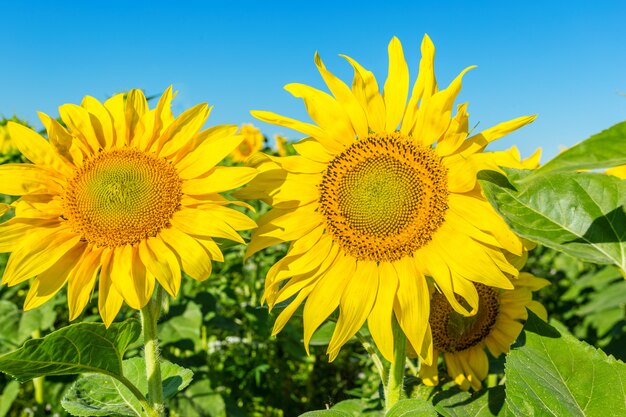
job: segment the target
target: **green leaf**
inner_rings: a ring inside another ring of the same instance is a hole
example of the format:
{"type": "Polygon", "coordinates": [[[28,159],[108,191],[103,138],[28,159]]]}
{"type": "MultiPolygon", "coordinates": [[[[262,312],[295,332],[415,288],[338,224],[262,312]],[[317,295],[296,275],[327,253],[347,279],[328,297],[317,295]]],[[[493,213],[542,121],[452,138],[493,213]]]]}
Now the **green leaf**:
{"type": "Polygon", "coordinates": [[[299,416],[301,417],[354,417],[350,412],[343,411],[339,411],[330,409],[328,410],[319,410],[307,412],[299,416]]]}
{"type": "Polygon", "coordinates": [[[626,391],[626,364],[583,342],[566,333],[561,333],[529,312],[529,317],[517,347],[508,355],[506,363],[506,404],[510,412],[515,415],[593,416],[626,415],[626,403],[623,396],[626,391]]]}
{"type": "Polygon", "coordinates": [[[331,409],[333,411],[340,411],[348,413],[353,417],[382,417],[382,410],[374,409],[372,405],[365,400],[361,399],[348,399],[340,402],[334,405],[331,409]]]}
{"type": "Polygon", "coordinates": [[[200,338],[200,332],[202,325],[202,312],[199,306],[195,303],[189,302],[186,307],[184,313],[172,317],[166,320],[159,325],[158,333],[161,337],[160,344],[164,346],[170,343],[175,343],[184,340],[192,342],[197,342],[200,338]]]}
{"type": "Polygon", "coordinates": [[[24,382],[36,377],[47,375],[63,375],[96,372],[114,375],[122,375],[122,356],[128,345],[138,338],[141,330],[140,323],[136,320],[132,319],[121,323],[114,323],[107,329],[104,324],[96,323],[78,323],[58,330],[40,339],[29,340],[19,349],[4,355],[0,356],[0,370],[15,377],[19,382],[24,382]]]}
{"type": "Polygon", "coordinates": [[[4,300],[0,300],[0,316],[3,320],[0,320],[0,352],[3,353],[7,351],[12,350],[19,346],[18,335],[20,313],[16,305],[9,301],[4,300]]]}
{"type": "Polygon", "coordinates": [[[437,417],[437,413],[432,403],[421,399],[405,399],[397,402],[385,415],[385,417],[413,417],[411,416],[437,417]]]}
{"type": "Polygon", "coordinates": [[[537,177],[545,174],[549,172],[570,171],[585,169],[607,168],[626,164],[626,148],[624,145],[626,142],[626,122],[622,122],[609,128],[566,150],[545,164],[530,176],[537,177]]]}
{"type": "Polygon", "coordinates": [[[17,397],[19,392],[19,383],[16,381],[10,381],[4,388],[0,396],[0,417],[5,417],[11,409],[13,403],[17,397]]]}
{"type": "Polygon", "coordinates": [[[318,328],[314,333],[311,338],[310,342],[310,346],[325,346],[329,344],[336,326],[336,321],[327,321],[318,328]]]}
{"type": "Polygon", "coordinates": [[[626,215],[623,207],[626,202],[626,182],[613,176],[590,173],[552,173],[533,178],[532,181],[521,181],[528,177],[530,171],[505,169],[515,189],[503,186],[503,175],[491,172],[481,171],[479,177],[484,194],[513,230],[521,236],[587,261],[605,264],[615,264],[624,271],[626,268],[626,215]]]}
{"type": "Polygon", "coordinates": [[[436,411],[445,417],[490,417],[497,416],[499,417],[507,415],[506,407],[504,407],[505,397],[505,390],[503,385],[483,390],[472,394],[456,389],[452,389],[437,394],[433,400],[436,411]]]}
{"type": "MultiPolygon", "coordinates": [[[[111,376],[98,374],[89,374],[78,379],[70,388],[62,401],[63,408],[69,413],[75,416],[142,416],[142,406],[132,392],[118,380],[111,376]]],[[[191,381],[193,373],[189,370],[167,361],[161,361],[161,367],[164,395],[166,399],[172,397],[178,392],[187,387],[191,381]]],[[[145,364],[142,358],[133,358],[123,362],[124,375],[144,394],[148,392],[145,364]]]]}

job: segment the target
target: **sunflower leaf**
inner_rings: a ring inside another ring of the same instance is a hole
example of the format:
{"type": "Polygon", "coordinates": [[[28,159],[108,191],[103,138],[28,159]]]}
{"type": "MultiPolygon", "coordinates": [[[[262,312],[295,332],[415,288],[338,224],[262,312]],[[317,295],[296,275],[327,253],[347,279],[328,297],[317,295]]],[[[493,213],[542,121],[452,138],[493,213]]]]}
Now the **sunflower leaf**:
{"type": "MultiPolygon", "coordinates": [[[[70,388],[61,402],[64,409],[69,413],[75,416],[125,416],[138,417],[142,416],[142,407],[140,403],[131,391],[119,381],[109,375],[95,374],[88,374],[78,379],[70,388]]],[[[179,391],[187,387],[191,381],[193,373],[189,370],[167,361],[161,361],[161,367],[164,395],[166,399],[172,397],[179,391]]],[[[144,395],[148,392],[145,364],[141,358],[134,358],[123,361],[124,374],[144,395]]]]}
{"type": "Polygon", "coordinates": [[[538,177],[549,172],[572,171],[583,169],[607,168],[626,164],[626,147],[623,146],[626,139],[626,121],[615,125],[597,134],[566,150],[532,173],[530,178],[538,177]]]}
{"type": "Polygon", "coordinates": [[[397,402],[385,415],[385,417],[409,417],[413,416],[436,417],[437,413],[433,405],[428,401],[421,399],[404,399],[397,402]]]}
{"type": "Polygon", "coordinates": [[[433,399],[436,411],[444,417],[475,417],[508,416],[507,410],[504,406],[505,398],[505,393],[504,386],[496,386],[496,387],[485,389],[471,394],[468,392],[457,389],[451,389],[437,394],[433,399]]]}
{"type": "Polygon", "coordinates": [[[513,415],[598,416],[607,415],[626,415],[626,403],[623,396],[626,391],[626,364],[579,340],[568,334],[559,332],[529,311],[529,317],[518,343],[508,356],[506,363],[506,406],[513,415]]]}
{"type": "Polygon", "coordinates": [[[550,173],[528,180],[531,171],[505,169],[509,181],[515,189],[503,187],[502,174],[481,171],[479,178],[484,193],[492,205],[518,235],[590,262],[615,265],[626,271],[626,215],[624,211],[626,200],[626,182],[612,176],[593,173],[550,173]]]}
{"type": "Polygon", "coordinates": [[[99,373],[108,374],[113,376],[122,375],[122,356],[127,347],[139,337],[141,330],[140,323],[136,320],[128,320],[121,323],[114,323],[107,329],[104,324],[96,323],[78,323],[58,330],[40,339],[29,340],[19,349],[0,356],[0,371],[11,375],[21,382],[27,381],[40,376],[49,375],[63,375],[85,373],[99,373]]]}

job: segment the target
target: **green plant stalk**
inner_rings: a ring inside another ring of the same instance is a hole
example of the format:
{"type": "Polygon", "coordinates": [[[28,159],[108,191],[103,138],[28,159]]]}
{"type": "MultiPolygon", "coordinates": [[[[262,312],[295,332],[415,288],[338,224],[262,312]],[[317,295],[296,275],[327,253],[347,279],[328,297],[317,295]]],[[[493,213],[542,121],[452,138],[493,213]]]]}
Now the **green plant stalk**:
{"type": "Polygon", "coordinates": [[[377,352],[375,348],[366,337],[365,337],[359,332],[356,333],[357,338],[360,342],[372,360],[378,372],[382,382],[383,386],[386,386],[388,377],[385,367],[382,362],[380,357],[377,352]]]}
{"type": "MultiPolygon", "coordinates": [[[[33,379],[34,395],[35,402],[40,405],[44,404],[44,377],[42,376],[33,379]]],[[[41,337],[40,329],[37,329],[32,332],[32,338],[36,339],[41,337]]]]}
{"type": "Polygon", "coordinates": [[[155,295],[141,310],[142,325],[144,340],[144,357],[145,361],[148,386],[148,399],[151,407],[156,411],[156,415],[161,417],[164,416],[164,399],[161,372],[159,358],[159,348],[157,332],[157,321],[160,311],[162,300],[162,288],[157,284],[155,290],[155,295]]]}
{"type": "Polygon", "coordinates": [[[385,406],[385,410],[388,411],[403,397],[403,383],[405,371],[406,359],[406,338],[395,317],[393,319],[394,355],[393,361],[391,364],[389,372],[389,379],[386,387],[385,406]]]}

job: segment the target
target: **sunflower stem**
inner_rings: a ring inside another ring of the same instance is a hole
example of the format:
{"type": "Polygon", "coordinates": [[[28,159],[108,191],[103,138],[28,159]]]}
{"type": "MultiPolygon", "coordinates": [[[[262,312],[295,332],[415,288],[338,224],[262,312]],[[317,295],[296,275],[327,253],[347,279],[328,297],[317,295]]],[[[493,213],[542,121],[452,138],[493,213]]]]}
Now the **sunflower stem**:
{"type": "Polygon", "coordinates": [[[356,333],[357,338],[372,360],[378,372],[382,382],[384,386],[388,378],[387,371],[380,358],[375,348],[370,341],[359,332],[356,333]]]}
{"type": "Polygon", "coordinates": [[[159,359],[159,348],[157,332],[157,320],[160,312],[162,300],[162,288],[157,284],[155,291],[155,296],[141,309],[141,313],[144,342],[144,357],[145,361],[148,386],[148,399],[152,408],[156,411],[156,415],[160,416],[164,416],[164,401],[161,371],[159,359]]]}
{"type": "MultiPolygon", "coordinates": [[[[34,397],[36,404],[43,405],[44,403],[44,378],[42,375],[41,377],[33,378],[32,382],[34,389],[34,397]]],[[[40,329],[37,329],[32,332],[32,338],[36,339],[41,337],[40,329]]]]}
{"type": "Polygon", "coordinates": [[[390,367],[389,378],[386,388],[385,406],[385,410],[388,411],[403,397],[403,384],[406,362],[406,338],[400,326],[394,316],[392,327],[393,325],[394,345],[394,357],[390,367]]]}

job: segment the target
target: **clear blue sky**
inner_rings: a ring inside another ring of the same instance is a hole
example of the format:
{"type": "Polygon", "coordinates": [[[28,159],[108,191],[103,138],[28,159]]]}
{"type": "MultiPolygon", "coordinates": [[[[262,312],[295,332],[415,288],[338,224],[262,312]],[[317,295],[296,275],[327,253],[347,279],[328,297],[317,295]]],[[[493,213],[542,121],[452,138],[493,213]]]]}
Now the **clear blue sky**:
{"type": "Polygon", "coordinates": [[[350,2],[324,1],[288,1],[124,2],[120,1],[6,2],[2,5],[0,80],[0,116],[17,115],[39,125],[36,110],[57,116],[60,103],[79,103],[85,94],[104,100],[113,93],[140,87],[149,94],[160,94],[170,83],[180,92],[173,107],[176,113],[202,101],[215,105],[209,124],[254,122],[270,137],[279,132],[294,140],[301,137],[298,133],[253,121],[249,109],[270,110],[297,118],[307,118],[303,104],[281,88],[289,82],[304,82],[320,88],[324,86],[312,61],[317,49],[329,68],[349,83],[353,74],[349,66],[338,54],[347,54],[375,73],[382,86],[387,70],[386,44],[396,34],[403,43],[413,81],[419,60],[419,46],[424,33],[431,35],[437,49],[436,69],[440,85],[446,85],[461,70],[472,63],[479,67],[467,74],[459,101],[469,101],[470,122],[482,128],[525,114],[539,114],[535,123],[497,143],[493,150],[517,144],[525,156],[541,145],[546,158],[557,153],[560,146],[569,146],[626,118],[626,82],[626,1],[495,1],[491,2],[411,1],[350,2]]]}

